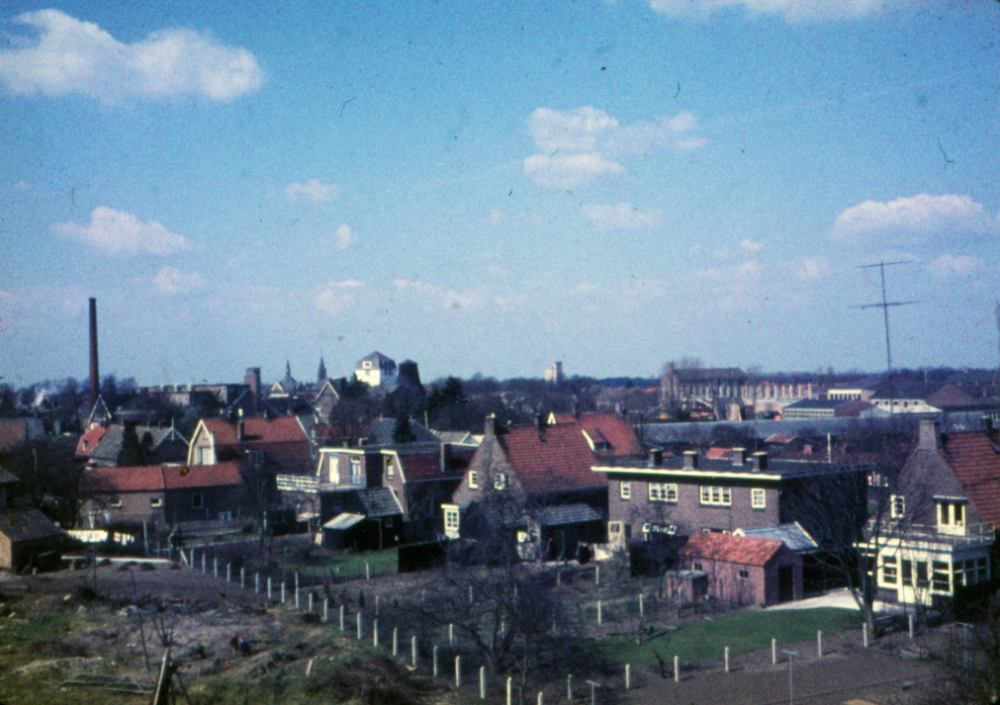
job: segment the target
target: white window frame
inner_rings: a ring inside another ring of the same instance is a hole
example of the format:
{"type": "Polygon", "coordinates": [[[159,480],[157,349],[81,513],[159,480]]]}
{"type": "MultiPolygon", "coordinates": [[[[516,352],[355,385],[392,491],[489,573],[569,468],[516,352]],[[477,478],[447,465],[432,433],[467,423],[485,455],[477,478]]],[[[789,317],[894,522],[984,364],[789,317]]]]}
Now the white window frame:
{"type": "Polygon", "coordinates": [[[478,471],[469,471],[469,487],[473,489],[479,488],[478,477],[478,471]]]}
{"type": "Polygon", "coordinates": [[[507,477],[505,473],[496,473],[493,478],[493,486],[495,490],[502,491],[507,488],[507,477]]]}
{"type": "Polygon", "coordinates": [[[620,481],[620,499],[628,501],[631,497],[631,481],[620,481]]]}
{"type": "Polygon", "coordinates": [[[613,521],[608,523],[608,528],[609,534],[620,534],[622,530],[622,522],[618,521],[613,521]]]}
{"type": "Polygon", "coordinates": [[[750,580],[750,571],[747,569],[738,569],[737,576],[739,580],[750,580]]]}
{"type": "Polygon", "coordinates": [[[387,456],[386,461],[386,475],[388,480],[394,480],[395,475],[394,464],[394,460],[392,456],[387,456]]]}
{"type": "Polygon", "coordinates": [[[715,506],[730,507],[732,503],[731,500],[731,488],[728,486],[714,486],[702,485],[700,488],[700,504],[704,506],[715,506]]]}
{"type": "Polygon", "coordinates": [[[150,497],[150,508],[159,508],[163,506],[163,497],[150,497]]]}
{"type": "Polygon", "coordinates": [[[704,572],[703,565],[701,561],[694,561],[692,564],[692,570],[702,572],[704,572]]]}
{"type": "Polygon", "coordinates": [[[654,483],[652,482],[648,484],[648,493],[650,502],[661,502],[675,504],[678,500],[678,485],[675,483],[654,483]]]}
{"type": "Polygon", "coordinates": [[[122,508],[122,500],[120,497],[116,497],[109,502],[109,507],[114,508],[122,508]]]}
{"type": "Polygon", "coordinates": [[[890,518],[897,519],[901,519],[905,517],[905,495],[897,494],[892,494],[890,497],[890,518]]]}
{"type": "Polygon", "coordinates": [[[751,507],[754,509],[766,509],[766,490],[762,488],[751,488],[751,507]]]}
{"type": "Polygon", "coordinates": [[[352,486],[361,486],[363,483],[361,468],[361,459],[355,455],[350,458],[351,479],[350,482],[352,486]]]}

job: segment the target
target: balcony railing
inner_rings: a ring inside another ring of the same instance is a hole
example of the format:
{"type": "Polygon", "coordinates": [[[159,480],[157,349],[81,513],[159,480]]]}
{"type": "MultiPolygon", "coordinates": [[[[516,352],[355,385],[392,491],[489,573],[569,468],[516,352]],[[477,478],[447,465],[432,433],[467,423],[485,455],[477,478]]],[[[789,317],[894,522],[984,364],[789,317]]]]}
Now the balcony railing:
{"type": "Polygon", "coordinates": [[[934,524],[910,524],[896,520],[884,520],[879,529],[875,520],[868,522],[865,533],[869,540],[877,534],[879,543],[883,544],[896,541],[914,544],[946,544],[953,547],[968,547],[988,545],[994,542],[996,531],[992,524],[986,523],[971,524],[965,527],[965,534],[960,534],[942,531],[934,524]]]}
{"type": "Polygon", "coordinates": [[[294,492],[317,493],[319,489],[319,480],[316,476],[286,475],[280,474],[276,476],[276,486],[279,491],[294,492]]]}

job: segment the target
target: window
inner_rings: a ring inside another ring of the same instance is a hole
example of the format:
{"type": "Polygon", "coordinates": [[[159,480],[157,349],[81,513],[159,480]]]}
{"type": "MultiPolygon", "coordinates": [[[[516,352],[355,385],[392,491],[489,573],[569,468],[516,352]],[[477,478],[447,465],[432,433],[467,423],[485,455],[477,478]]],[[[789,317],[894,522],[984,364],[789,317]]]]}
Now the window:
{"type": "Polygon", "coordinates": [[[469,471],[469,487],[474,489],[479,487],[478,478],[478,471],[469,471]]]}
{"type": "Polygon", "coordinates": [[[119,498],[115,498],[110,502],[109,506],[113,508],[121,508],[122,506],[122,501],[120,497],[119,498]]]}
{"type": "Polygon", "coordinates": [[[692,563],[692,569],[696,571],[703,571],[703,564],[697,561],[692,563]]]}
{"type": "Polygon", "coordinates": [[[950,529],[959,528],[964,525],[964,503],[957,501],[937,501],[938,523],[940,527],[950,529]]]}
{"type": "Polygon", "coordinates": [[[203,446],[196,449],[196,464],[201,465],[214,464],[214,457],[213,448],[203,446]]]}
{"type": "Polygon", "coordinates": [[[157,508],[162,507],[162,497],[151,497],[150,500],[150,508],[157,508]]]}
{"type": "Polygon", "coordinates": [[[444,525],[445,535],[451,538],[456,538],[459,536],[460,516],[458,505],[442,505],[444,516],[444,525]]]}
{"type": "Polygon", "coordinates": [[[204,497],[202,493],[196,493],[192,495],[192,507],[195,509],[200,509],[204,507],[204,497]]]}
{"type": "Polygon", "coordinates": [[[894,555],[885,559],[882,570],[883,583],[894,585],[898,584],[898,557],[894,555]]]}
{"type": "Polygon", "coordinates": [[[752,495],[751,502],[753,509],[766,509],[766,493],[764,489],[755,488],[751,490],[752,495]]]}
{"type": "Polygon", "coordinates": [[[891,518],[903,518],[905,514],[905,495],[891,495],[890,498],[891,505],[890,506],[890,514],[891,518]]]}
{"type": "Polygon", "coordinates": [[[623,500],[629,500],[631,496],[631,483],[628,481],[622,481],[620,484],[620,498],[623,500]]]}
{"type": "Polygon", "coordinates": [[[394,459],[391,457],[386,457],[386,474],[388,480],[394,480],[394,459]]]}
{"type": "Polygon", "coordinates": [[[506,489],[507,485],[507,478],[505,473],[499,473],[494,476],[493,481],[493,485],[495,490],[502,490],[506,489]]]}
{"type": "Polygon", "coordinates": [[[335,457],[328,459],[328,472],[329,482],[335,485],[339,484],[340,479],[338,465],[338,459],[335,457]]]}
{"type": "Polygon", "coordinates": [[[361,460],[357,457],[350,457],[351,480],[351,484],[355,486],[362,486],[361,460]]]}
{"type": "Polygon", "coordinates": [[[951,593],[949,577],[950,572],[948,563],[943,561],[932,561],[932,587],[933,591],[947,594],[951,593]]]}
{"type": "Polygon", "coordinates": [[[750,576],[749,570],[743,569],[738,569],[738,578],[741,580],[749,580],[750,576]]]}
{"type": "Polygon", "coordinates": [[[700,486],[700,502],[703,505],[720,506],[731,506],[731,493],[729,487],[709,486],[700,486]]]}
{"type": "Polygon", "coordinates": [[[649,501],[654,502],[659,502],[676,503],[678,499],[678,486],[675,484],[659,483],[649,483],[649,501]]]}
{"type": "Polygon", "coordinates": [[[225,512],[219,512],[218,518],[219,520],[228,521],[232,519],[232,511],[227,511],[225,512]]]}
{"type": "Polygon", "coordinates": [[[987,557],[979,557],[977,560],[977,578],[978,582],[986,582],[989,578],[988,574],[987,557]]]}
{"type": "Polygon", "coordinates": [[[902,563],[902,580],[904,585],[913,585],[913,578],[912,563],[905,559],[902,563]]]}
{"type": "Polygon", "coordinates": [[[610,534],[621,534],[621,522],[609,522],[608,529],[610,534]]]}
{"type": "Polygon", "coordinates": [[[928,572],[928,563],[925,561],[920,561],[916,563],[916,586],[919,588],[927,588],[930,584],[928,572]]]}

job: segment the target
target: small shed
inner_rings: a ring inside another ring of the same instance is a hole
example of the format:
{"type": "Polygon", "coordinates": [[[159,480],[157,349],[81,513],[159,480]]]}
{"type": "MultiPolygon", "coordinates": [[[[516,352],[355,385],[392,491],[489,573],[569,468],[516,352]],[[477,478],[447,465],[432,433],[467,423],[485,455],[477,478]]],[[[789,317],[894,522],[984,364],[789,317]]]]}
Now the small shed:
{"type": "Polygon", "coordinates": [[[708,575],[702,571],[684,570],[682,571],[669,571],[665,573],[668,595],[677,602],[678,609],[684,605],[700,602],[708,595],[708,575]]]}
{"type": "Polygon", "coordinates": [[[708,575],[708,594],[718,599],[738,604],[758,604],[766,606],[801,599],[803,594],[803,559],[779,540],[706,532],[700,532],[691,536],[680,552],[681,569],[703,571],[708,575]]]}
{"type": "MultiPolygon", "coordinates": [[[[526,519],[527,531],[526,541],[536,540],[535,555],[547,560],[564,560],[576,558],[579,544],[603,543],[605,538],[605,527],[601,513],[585,503],[547,506],[529,514],[526,519]]],[[[523,558],[528,558],[520,547],[525,544],[519,531],[519,552],[523,558]]]]}
{"type": "Polygon", "coordinates": [[[342,512],[322,525],[322,545],[332,549],[377,550],[399,544],[401,540],[403,509],[392,489],[382,487],[350,492],[344,503],[342,512]]]}
{"type": "Polygon", "coordinates": [[[0,569],[8,569],[17,571],[33,568],[51,567],[60,561],[64,532],[37,509],[0,510],[0,569]]]}

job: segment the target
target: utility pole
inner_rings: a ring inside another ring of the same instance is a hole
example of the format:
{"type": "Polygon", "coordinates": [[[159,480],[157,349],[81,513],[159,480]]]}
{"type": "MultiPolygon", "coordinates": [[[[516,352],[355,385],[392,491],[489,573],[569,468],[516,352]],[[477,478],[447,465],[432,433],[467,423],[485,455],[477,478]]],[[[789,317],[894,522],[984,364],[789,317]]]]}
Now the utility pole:
{"type": "Polygon", "coordinates": [[[889,389],[889,406],[890,420],[894,414],[895,388],[892,375],[892,362],[889,323],[889,308],[919,303],[915,301],[889,302],[887,299],[885,277],[885,267],[911,263],[911,261],[903,261],[885,262],[881,261],[876,264],[864,265],[859,266],[860,269],[867,269],[878,268],[880,273],[882,298],[881,302],[861,305],[850,307],[864,310],[870,308],[879,308],[883,309],[887,364],[887,370],[889,389]]]}

